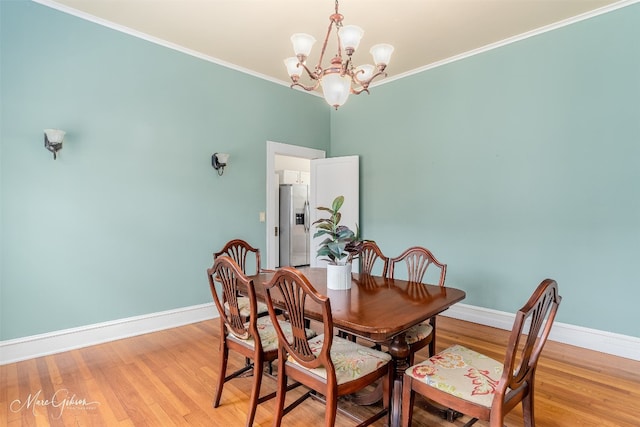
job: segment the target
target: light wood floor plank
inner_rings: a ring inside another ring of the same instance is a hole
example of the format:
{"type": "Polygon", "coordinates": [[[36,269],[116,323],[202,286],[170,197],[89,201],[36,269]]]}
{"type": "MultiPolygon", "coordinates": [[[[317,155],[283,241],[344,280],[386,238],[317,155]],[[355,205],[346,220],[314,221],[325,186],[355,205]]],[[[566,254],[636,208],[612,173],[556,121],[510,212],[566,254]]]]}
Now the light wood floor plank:
{"type": "MultiPolygon", "coordinates": [[[[220,407],[214,410],[211,405],[218,373],[219,324],[216,319],[181,327],[21,362],[0,366],[0,420],[6,420],[6,426],[136,426],[244,426],[252,378],[239,378],[225,384],[220,407]],[[74,394],[76,401],[68,404],[63,411],[49,403],[26,405],[27,399],[36,395],[43,400],[50,399],[59,390],[68,390],[68,397],[74,394]],[[84,400],[99,404],[84,408],[80,403],[84,400]],[[16,400],[24,406],[18,409],[16,400]]],[[[597,427],[638,427],[640,418],[640,362],[549,341],[540,360],[536,385],[536,418],[538,427],[592,426],[597,427]]],[[[501,361],[509,332],[444,317],[438,320],[438,350],[458,342],[501,361]]],[[[283,424],[290,427],[321,425],[325,407],[319,402],[307,401],[285,417],[283,424]]],[[[423,409],[418,398],[414,419],[415,426],[462,426],[467,418],[450,423],[423,409]]],[[[259,406],[256,415],[255,426],[271,426],[274,400],[272,400],[259,406]]],[[[507,416],[506,425],[510,427],[523,426],[521,406],[507,416]]],[[[242,366],[245,360],[231,352],[229,372],[242,366]]],[[[276,389],[275,379],[264,377],[262,395],[276,389]]],[[[356,425],[351,419],[339,413],[336,426],[356,425]]],[[[294,389],[286,398],[290,403],[303,392],[294,389]]],[[[360,407],[352,410],[370,414],[373,409],[360,407]]],[[[426,357],[426,350],[418,353],[417,360],[426,357]]],[[[378,421],[374,426],[384,426],[384,421],[378,421]]],[[[487,426],[480,421],[477,426],[487,426]]]]}

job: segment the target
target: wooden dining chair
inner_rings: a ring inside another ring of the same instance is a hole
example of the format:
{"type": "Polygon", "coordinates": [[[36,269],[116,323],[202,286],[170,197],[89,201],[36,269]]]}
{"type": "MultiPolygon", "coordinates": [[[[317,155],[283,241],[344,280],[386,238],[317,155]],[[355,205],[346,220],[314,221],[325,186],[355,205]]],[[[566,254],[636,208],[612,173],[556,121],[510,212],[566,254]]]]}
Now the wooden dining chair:
{"type": "MultiPolygon", "coordinates": [[[[419,246],[415,246],[407,249],[400,255],[390,260],[389,275],[392,279],[402,274],[406,275],[406,280],[415,287],[417,285],[417,289],[406,290],[418,295],[423,288],[422,284],[426,276],[433,277],[439,286],[444,286],[446,277],[447,265],[442,263],[437,260],[430,250],[419,246]]],[[[410,365],[414,363],[415,353],[428,345],[429,347],[429,356],[435,354],[435,342],[436,318],[435,316],[410,328],[406,333],[406,340],[410,350],[409,361],[410,365]]]]}
{"type": "Polygon", "coordinates": [[[280,426],[284,415],[315,392],[323,395],[326,400],[325,427],[334,427],[336,419],[338,397],[355,392],[364,388],[379,379],[384,377],[383,410],[358,425],[364,427],[385,416],[388,408],[392,377],[392,367],[390,355],[333,335],[333,324],[330,301],[328,297],[318,293],[307,279],[298,269],[285,267],[276,272],[273,278],[266,286],[266,299],[271,318],[277,318],[276,307],[283,307],[289,314],[294,337],[293,343],[287,340],[285,330],[275,325],[278,337],[279,358],[278,365],[278,384],[273,427],[280,426]],[[323,333],[311,339],[304,337],[305,308],[307,304],[315,311],[322,314],[323,333]],[[312,389],[285,409],[284,405],[288,377],[312,389]]]}
{"type": "MultiPolygon", "coordinates": [[[[213,254],[214,260],[221,255],[225,255],[230,257],[237,263],[244,274],[250,276],[258,273],[262,271],[261,267],[260,250],[252,246],[247,242],[241,239],[235,239],[226,243],[224,247],[220,251],[213,254]],[[254,263],[248,262],[248,258],[249,254],[254,254],[254,263]],[[248,266],[256,269],[251,268],[251,271],[246,271],[248,266]]],[[[245,296],[239,295],[238,302],[241,316],[247,321],[249,314],[249,299],[245,296]]],[[[257,316],[268,316],[268,311],[265,303],[259,301],[257,308],[257,316]]]]}
{"type": "Polygon", "coordinates": [[[489,427],[502,427],[505,415],[522,401],[523,408],[524,426],[535,427],[534,406],[534,389],[535,375],[540,354],[546,342],[561,300],[556,281],[546,278],[540,284],[523,307],[517,312],[506,351],[505,359],[502,363],[460,345],[455,345],[406,370],[403,385],[402,426],[407,427],[411,425],[413,404],[416,392],[428,399],[473,418],[464,426],[469,426],[479,420],[489,421],[489,427]]]}
{"type": "Polygon", "coordinates": [[[376,274],[386,278],[389,266],[389,257],[385,256],[375,241],[367,240],[362,243],[359,255],[360,261],[360,274],[365,274],[369,275],[376,274]]]}
{"type": "MultiPolygon", "coordinates": [[[[371,275],[376,274],[386,278],[389,266],[389,257],[385,256],[375,241],[371,240],[364,240],[360,246],[360,251],[356,254],[350,254],[349,261],[353,262],[354,257],[358,256],[360,263],[359,275],[357,280],[359,288],[364,289],[374,290],[382,283],[371,275]]],[[[355,341],[357,337],[344,331],[339,331],[339,336],[355,341]]],[[[379,344],[373,348],[380,349],[379,344]]]]}
{"type": "MultiPolygon", "coordinates": [[[[212,296],[219,313],[220,325],[220,364],[218,382],[213,404],[214,409],[219,406],[224,383],[239,376],[248,370],[253,369],[253,384],[247,417],[246,426],[252,426],[257,405],[275,396],[275,392],[259,398],[264,362],[273,362],[278,356],[278,339],[271,317],[258,317],[256,297],[253,282],[241,271],[241,267],[231,258],[225,255],[221,255],[216,258],[212,267],[207,270],[208,279],[212,296]],[[239,370],[227,376],[226,372],[229,355],[229,350],[233,350],[252,362],[239,370]],[[240,285],[247,290],[249,305],[248,309],[249,315],[247,321],[241,314],[238,293],[240,285]],[[221,294],[217,292],[216,282],[221,284],[221,294]]],[[[277,329],[286,339],[293,340],[292,330],[289,323],[277,318],[273,321],[279,325],[277,329]]],[[[315,336],[315,332],[308,330],[300,332],[309,336],[315,336]]]]}
{"type": "Polygon", "coordinates": [[[227,242],[223,248],[220,251],[213,254],[214,259],[221,255],[226,255],[232,258],[240,267],[242,272],[247,275],[254,275],[261,271],[261,267],[260,250],[252,246],[247,242],[241,239],[234,239],[227,242]],[[253,254],[256,260],[252,263],[248,263],[247,260],[249,254],[253,254]],[[247,266],[255,267],[255,270],[247,271],[247,266]]]}

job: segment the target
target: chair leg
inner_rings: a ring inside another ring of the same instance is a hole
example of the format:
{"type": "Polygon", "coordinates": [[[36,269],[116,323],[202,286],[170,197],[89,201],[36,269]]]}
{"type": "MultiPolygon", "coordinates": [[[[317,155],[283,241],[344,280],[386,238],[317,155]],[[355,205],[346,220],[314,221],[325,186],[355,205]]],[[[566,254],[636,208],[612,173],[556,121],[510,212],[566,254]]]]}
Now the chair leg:
{"type": "Polygon", "coordinates": [[[219,375],[217,387],[216,392],[214,397],[213,408],[218,408],[225,380],[228,357],[229,352],[224,340],[220,344],[220,358],[219,375]]]}
{"type": "Polygon", "coordinates": [[[337,411],[337,395],[335,390],[327,390],[326,401],[325,423],[325,427],[334,427],[336,419],[337,411]]]}
{"type": "Polygon", "coordinates": [[[394,368],[392,363],[390,363],[388,372],[386,376],[382,379],[383,389],[383,408],[388,409],[390,408],[390,398],[391,392],[393,388],[394,378],[394,368]]]}
{"type": "Polygon", "coordinates": [[[433,330],[431,342],[429,344],[429,357],[435,356],[436,352],[436,318],[435,316],[431,318],[431,323],[433,330]]]}
{"type": "Polygon", "coordinates": [[[284,413],[284,406],[287,389],[287,379],[285,371],[285,357],[281,354],[279,354],[278,361],[277,389],[276,400],[276,406],[274,414],[273,423],[273,427],[280,427],[284,413]]]}
{"type": "Polygon", "coordinates": [[[535,427],[534,406],[534,395],[533,376],[527,395],[523,398],[522,402],[524,422],[524,427],[535,427]]]}
{"type": "Polygon", "coordinates": [[[338,330],[338,336],[342,338],[347,339],[353,342],[356,342],[356,336],[340,330],[339,332],[338,330]]]}
{"type": "Polygon", "coordinates": [[[260,357],[256,355],[254,360],[253,373],[253,385],[251,394],[249,402],[249,414],[248,412],[246,427],[252,427],[258,403],[259,398],[264,365],[260,357]]]}
{"type": "Polygon", "coordinates": [[[402,427],[407,427],[411,426],[412,420],[414,402],[415,398],[415,394],[412,389],[412,379],[409,375],[405,375],[403,384],[402,395],[402,412],[401,417],[402,423],[402,427]]]}

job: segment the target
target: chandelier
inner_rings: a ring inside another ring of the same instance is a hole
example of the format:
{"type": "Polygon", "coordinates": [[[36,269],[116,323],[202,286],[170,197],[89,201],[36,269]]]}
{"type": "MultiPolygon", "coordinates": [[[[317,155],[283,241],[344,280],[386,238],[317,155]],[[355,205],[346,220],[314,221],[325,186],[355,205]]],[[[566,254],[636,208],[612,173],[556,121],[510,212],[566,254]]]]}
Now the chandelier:
{"type": "Polygon", "coordinates": [[[325,100],[336,109],[347,101],[350,93],[358,95],[363,92],[369,93],[368,87],[375,78],[382,75],[386,77],[385,69],[388,64],[394,48],[388,44],[377,44],[370,49],[375,65],[366,64],[354,68],[352,61],[352,55],[357,49],[364,32],[361,28],[354,25],[343,25],[343,16],[338,11],[338,0],[335,0],[335,13],[329,16],[330,22],[317,65],[312,71],[305,63],[316,40],[310,35],[302,33],[294,34],[291,38],[296,56],[284,60],[289,75],[293,83],[291,87],[298,86],[307,91],[314,91],[321,85],[325,100]],[[322,67],[322,62],[330,35],[334,26],[336,27],[338,50],[327,69],[322,67]],[[299,82],[303,69],[312,81],[312,84],[308,86],[299,82]],[[343,50],[346,55],[346,60],[342,56],[343,50]]]}

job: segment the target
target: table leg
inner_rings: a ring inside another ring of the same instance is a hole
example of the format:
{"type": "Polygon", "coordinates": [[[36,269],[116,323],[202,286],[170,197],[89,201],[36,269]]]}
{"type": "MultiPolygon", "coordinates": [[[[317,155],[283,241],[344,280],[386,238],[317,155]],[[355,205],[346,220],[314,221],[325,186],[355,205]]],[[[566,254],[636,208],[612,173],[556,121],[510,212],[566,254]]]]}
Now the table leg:
{"type": "Polygon", "coordinates": [[[402,392],[404,371],[409,367],[409,347],[404,333],[393,338],[388,348],[389,352],[393,359],[394,367],[394,375],[393,388],[390,403],[389,413],[390,427],[398,427],[401,425],[402,401],[402,392]]]}

